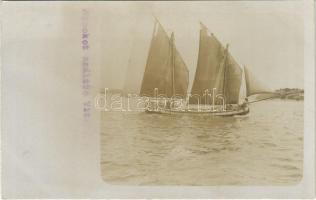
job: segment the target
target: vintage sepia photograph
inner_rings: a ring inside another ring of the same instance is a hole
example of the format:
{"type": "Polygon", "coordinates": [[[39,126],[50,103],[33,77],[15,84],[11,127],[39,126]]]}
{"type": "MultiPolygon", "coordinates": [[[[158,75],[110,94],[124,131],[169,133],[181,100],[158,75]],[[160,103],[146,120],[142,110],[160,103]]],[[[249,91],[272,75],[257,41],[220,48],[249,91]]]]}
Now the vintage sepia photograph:
{"type": "Polygon", "coordinates": [[[234,185],[279,186],[296,185],[301,181],[303,174],[304,102],[304,25],[302,4],[296,1],[286,2],[253,3],[245,2],[142,2],[115,3],[104,7],[105,16],[100,26],[100,32],[104,31],[104,38],[100,39],[100,44],[103,48],[104,56],[100,59],[101,67],[99,93],[95,99],[95,106],[100,112],[100,124],[101,172],[102,178],[106,183],[116,185],[151,185],[202,186],[234,185]]]}
{"type": "Polygon", "coordinates": [[[256,1],[11,1],[2,1],[1,9],[1,198],[6,199],[176,199],[192,199],[311,198],[315,195],[315,2],[311,0],[290,0],[256,1]]]}

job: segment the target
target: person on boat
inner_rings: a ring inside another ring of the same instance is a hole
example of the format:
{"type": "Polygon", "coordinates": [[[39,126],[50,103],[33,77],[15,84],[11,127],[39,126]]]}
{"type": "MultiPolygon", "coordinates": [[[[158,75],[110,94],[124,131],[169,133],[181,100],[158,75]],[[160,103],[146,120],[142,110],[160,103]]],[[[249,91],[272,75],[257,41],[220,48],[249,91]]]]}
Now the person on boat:
{"type": "Polygon", "coordinates": [[[164,103],[166,103],[165,106],[166,109],[171,109],[171,100],[168,100],[164,103]]]}
{"type": "Polygon", "coordinates": [[[229,104],[226,104],[226,110],[233,110],[233,105],[229,104]]]}
{"type": "Polygon", "coordinates": [[[245,98],[244,102],[239,106],[243,109],[246,109],[248,104],[248,98],[245,98]]]}

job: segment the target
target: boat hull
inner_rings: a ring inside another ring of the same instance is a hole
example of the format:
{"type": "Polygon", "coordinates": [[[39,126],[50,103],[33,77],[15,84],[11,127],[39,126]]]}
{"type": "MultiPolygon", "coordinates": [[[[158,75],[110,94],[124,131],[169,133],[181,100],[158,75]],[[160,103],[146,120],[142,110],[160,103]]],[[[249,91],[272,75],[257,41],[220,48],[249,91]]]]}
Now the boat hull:
{"type": "Polygon", "coordinates": [[[172,110],[168,109],[154,110],[146,110],[146,113],[159,114],[192,114],[201,115],[220,116],[229,116],[240,115],[244,115],[248,114],[250,110],[249,107],[245,107],[247,108],[242,108],[235,110],[218,111],[202,110],[199,111],[195,110],[172,110]]]}

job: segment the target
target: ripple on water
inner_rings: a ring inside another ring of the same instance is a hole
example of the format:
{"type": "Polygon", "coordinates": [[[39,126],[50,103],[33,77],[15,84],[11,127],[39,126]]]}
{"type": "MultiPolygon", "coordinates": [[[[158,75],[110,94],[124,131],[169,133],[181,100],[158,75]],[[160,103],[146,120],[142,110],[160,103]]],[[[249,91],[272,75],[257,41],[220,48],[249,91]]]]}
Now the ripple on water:
{"type": "Polygon", "coordinates": [[[214,117],[194,115],[152,115],[144,113],[124,113],[114,112],[102,113],[101,138],[101,168],[103,179],[109,183],[125,185],[266,185],[286,185],[296,183],[302,177],[303,143],[303,102],[266,101],[251,105],[251,114],[241,117],[214,117]]]}

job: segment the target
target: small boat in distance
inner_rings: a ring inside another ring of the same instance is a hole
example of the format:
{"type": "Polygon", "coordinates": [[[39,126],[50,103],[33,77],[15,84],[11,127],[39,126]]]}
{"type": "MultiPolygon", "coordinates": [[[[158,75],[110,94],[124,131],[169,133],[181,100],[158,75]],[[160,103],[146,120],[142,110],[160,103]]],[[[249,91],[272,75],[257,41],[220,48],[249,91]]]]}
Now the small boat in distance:
{"type": "Polygon", "coordinates": [[[235,60],[229,51],[228,46],[224,47],[214,35],[209,33],[208,29],[201,23],[199,50],[197,66],[191,93],[188,94],[189,76],[189,71],[175,45],[174,33],[169,37],[164,29],[157,19],[156,19],[145,70],[140,91],[140,96],[148,97],[150,100],[145,111],[151,113],[162,113],[175,114],[179,113],[186,114],[203,114],[219,116],[223,116],[244,115],[249,113],[248,101],[247,96],[260,93],[265,93],[266,91],[251,79],[245,67],[241,67],[235,60]]]}

